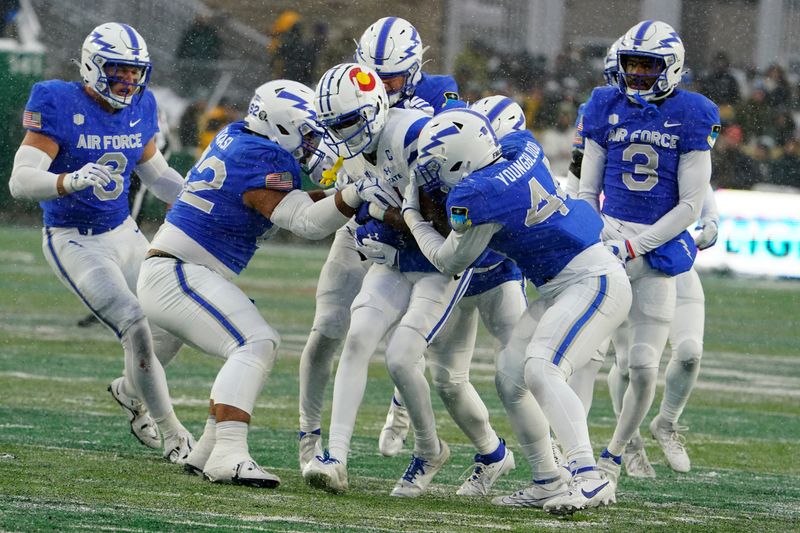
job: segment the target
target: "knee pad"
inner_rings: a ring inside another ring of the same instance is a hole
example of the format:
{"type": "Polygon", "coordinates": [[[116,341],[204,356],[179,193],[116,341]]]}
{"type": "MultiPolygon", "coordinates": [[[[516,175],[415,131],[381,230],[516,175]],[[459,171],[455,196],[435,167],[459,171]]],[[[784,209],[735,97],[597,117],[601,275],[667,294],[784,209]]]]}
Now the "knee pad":
{"type": "Polygon", "coordinates": [[[327,338],[336,339],[342,338],[346,333],[350,323],[350,301],[346,302],[340,299],[337,304],[330,301],[318,299],[316,303],[316,309],[312,328],[327,338]]]}
{"type": "Polygon", "coordinates": [[[632,370],[637,369],[658,368],[661,354],[651,345],[643,343],[631,345],[628,356],[628,368],[632,370]]]}
{"type": "Polygon", "coordinates": [[[469,372],[454,372],[450,369],[430,360],[427,365],[431,375],[431,379],[436,389],[441,392],[445,392],[450,389],[455,389],[469,381],[469,372]]]}
{"type": "Polygon", "coordinates": [[[232,406],[252,414],[257,398],[277,356],[277,346],[273,340],[249,341],[231,352],[219,373],[212,388],[211,397],[215,404],[223,404],[232,406]]]}
{"type": "Polygon", "coordinates": [[[632,368],[630,372],[630,384],[635,388],[639,390],[645,390],[651,388],[655,389],[658,373],[658,367],[654,368],[632,368]]]}
{"type": "Polygon", "coordinates": [[[693,339],[686,339],[686,340],[679,342],[673,353],[673,358],[678,360],[684,367],[691,368],[699,363],[702,356],[703,349],[701,343],[693,339]]]}

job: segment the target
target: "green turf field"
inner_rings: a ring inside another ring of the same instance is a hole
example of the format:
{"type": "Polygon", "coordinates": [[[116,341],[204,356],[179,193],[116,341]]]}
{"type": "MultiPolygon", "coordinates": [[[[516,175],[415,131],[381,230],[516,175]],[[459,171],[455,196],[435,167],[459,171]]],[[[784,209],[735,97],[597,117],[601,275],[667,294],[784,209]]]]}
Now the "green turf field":
{"type": "MultiPolygon", "coordinates": [[[[365,402],[360,411],[349,466],[351,492],[337,497],[305,487],[297,467],[296,429],[297,425],[298,358],[313,317],[315,281],[326,254],[326,248],[271,245],[258,253],[240,283],[284,339],[280,357],[258,403],[250,436],[251,453],[261,464],[281,476],[282,485],[275,490],[213,485],[188,475],[130,437],[126,419],[105,388],[122,371],[122,351],[112,334],[99,326],[80,330],[74,325],[86,312],[56,279],[42,257],[39,230],[0,227],[0,518],[0,530],[252,531],[538,531],[562,529],[636,531],[787,531],[800,529],[800,293],[800,282],[744,280],[718,276],[703,276],[707,299],[706,351],[699,383],[681,422],[690,426],[688,449],[693,461],[692,473],[680,476],[669,470],[653,441],[647,438],[647,450],[659,477],[644,481],[621,477],[617,506],[577,513],[572,518],[558,519],[536,510],[497,508],[485,500],[467,500],[454,495],[475,453],[435,399],[436,414],[442,436],[454,452],[429,494],[417,500],[397,500],[387,495],[406,467],[409,455],[388,459],[377,453],[377,439],[391,394],[391,384],[382,362],[373,362],[365,402]]],[[[198,437],[204,424],[209,387],[221,362],[186,348],[167,370],[177,414],[198,437]]],[[[481,336],[472,379],[490,409],[495,427],[516,451],[517,447],[493,388],[491,340],[481,336]]],[[[600,379],[590,419],[593,443],[598,453],[612,433],[614,423],[605,381],[600,379]]],[[[497,484],[496,493],[513,491],[526,483],[530,471],[518,452],[516,470],[497,484]]]]}

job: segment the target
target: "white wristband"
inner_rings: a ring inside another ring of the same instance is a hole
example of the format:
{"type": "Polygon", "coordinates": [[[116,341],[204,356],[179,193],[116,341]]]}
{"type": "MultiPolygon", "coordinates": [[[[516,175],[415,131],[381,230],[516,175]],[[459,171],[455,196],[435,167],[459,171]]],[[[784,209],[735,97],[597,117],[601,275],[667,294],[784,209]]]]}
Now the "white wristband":
{"type": "Polygon", "coordinates": [[[374,219],[381,221],[383,221],[386,213],[387,212],[387,208],[382,207],[376,204],[371,202],[368,209],[370,216],[374,219]]]}

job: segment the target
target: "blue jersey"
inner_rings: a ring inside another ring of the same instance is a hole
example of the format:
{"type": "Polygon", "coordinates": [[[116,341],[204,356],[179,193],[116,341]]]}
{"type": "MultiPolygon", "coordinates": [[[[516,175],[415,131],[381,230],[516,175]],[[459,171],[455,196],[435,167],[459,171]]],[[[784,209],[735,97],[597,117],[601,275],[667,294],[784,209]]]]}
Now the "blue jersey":
{"type": "Polygon", "coordinates": [[[275,143],[262,136],[246,131],[244,122],[231,123],[218,133],[201,158],[190,171],[183,191],[165,219],[180,229],[237,274],[245,268],[257,248],[257,238],[273,225],[260,213],[244,204],[243,194],[249,190],[266,189],[289,191],[301,188],[300,166],[292,155],[275,143]]]}
{"type": "Polygon", "coordinates": [[[435,115],[442,111],[455,107],[464,107],[467,105],[460,101],[456,82],[450,75],[432,75],[423,72],[421,80],[415,87],[414,96],[418,97],[428,102],[432,107],[435,115]]]}
{"type": "Polygon", "coordinates": [[[537,287],[554,278],[573,258],[587,248],[599,242],[602,222],[598,214],[584,201],[567,197],[560,189],[544,163],[544,154],[540,145],[529,131],[522,131],[510,135],[527,136],[527,143],[513,160],[496,163],[475,172],[460,182],[448,195],[447,208],[451,226],[458,231],[473,225],[495,223],[502,226],[491,239],[489,247],[514,260],[522,271],[537,287]]]}
{"type": "Polygon", "coordinates": [[[158,131],[157,108],[153,94],[147,90],[129,106],[114,112],[108,112],[86,93],[81,83],[52,80],[37,83],[33,86],[23,117],[23,126],[29,131],[46,135],[58,144],[59,150],[48,171],[58,174],[73,172],[90,162],[110,166],[113,180],[105,188],[91,187],[65,196],[39,202],[44,212],[44,225],[54,227],[74,227],[96,231],[105,231],[120,225],[129,216],[128,195],[131,173],[141,158],[145,146],[158,131]]]}
{"type": "Polygon", "coordinates": [[[584,152],[585,140],[583,128],[583,115],[588,102],[585,102],[580,105],[577,111],[577,115],[575,125],[572,148],[581,152],[584,152]]]}
{"type": "Polygon", "coordinates": [[[605,198],[602,209],[604,213],[619,219],[637,223],[652,224],[677,205],[679,200],[678,179],[679,157],[691,151],[711,150],[720,130],[720,120],[717,106],[703,95],[678,89],[656,106],[650,105],[645,108],[633,103],[615,87],[601,87],[594,90],[584,112],[583,129],[585,136],[602,146],[607,152],[603,184],[605,198]]]}

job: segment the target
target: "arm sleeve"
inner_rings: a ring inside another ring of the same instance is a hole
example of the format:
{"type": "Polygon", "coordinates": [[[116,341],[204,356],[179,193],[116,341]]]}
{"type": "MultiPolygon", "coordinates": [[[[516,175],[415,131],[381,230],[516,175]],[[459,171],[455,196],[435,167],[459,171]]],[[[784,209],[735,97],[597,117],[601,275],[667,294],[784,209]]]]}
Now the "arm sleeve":
{"type": "Polygon", "coordinates": [[[53,199],[59,197],[56,185],[58,179],[58,175],[47,171],[53,160],[43,151],[32,146],[22,145],[16,153],[9,182],[10,193],[15,199],[36,200],[36,201],[53,199]]]}
{"type": "Polygon", "coordinates": [[[416,211],[408,209],[405,214],[405,219],[424,256],[440,271],[447,275],[457,274],[464,271],[483,253],[495,232],[501,227],[492,223],[473,226],[461,233],[452,230],[446,239],[428,222],[416,211]]]}
{"type": "Polygon", "coordinates": [[[600,210],[599,197],[603,184],[603,178],[606,159],[606,153],[605,149],[593,140],[587,137],[585,140],[585,147],[582,161],[578,197],[588,202],[599,214],[600,210]]]}
{"type": "Polygon", "coordinates": [[[629,241],[636,255],[641,255],[650,251],[665,243],[683,231],[699,217],[704,197],[709,187],[711,172],[711,161],[710,150],[688,152],[680,157],[678,169],[678,183],[680,195],[678,204],[646,230],[629,241]]]}
{"type": "Polygon", "coordinates": [[[704,197],[700,216],[701,220],[713,220],[718,226],[719,222],[719,213],[713,189],[709,183],[708,188],[704,197]]]}
{"type": "Polygon", "coordinates": [[[347,222],[349,218],[341,213],[335,203],[335,196],[330,196],[315,202],[304,192],[300,190],[293,190],[284,197],[273,210],[270,220],[275,224],[301,237],[313,240],[319,240],[330,234],[347,222]]]}
{"type": "Polygon", "coordinates": [[[135,170],[144,185],[158,198],[166,203],[173,203],[181,191],[184,185],[184,179],[179,173],[170,167],[160,150],[156,150],[156,153],[148,160],[140,163],[136,166],[135,170]]]}

